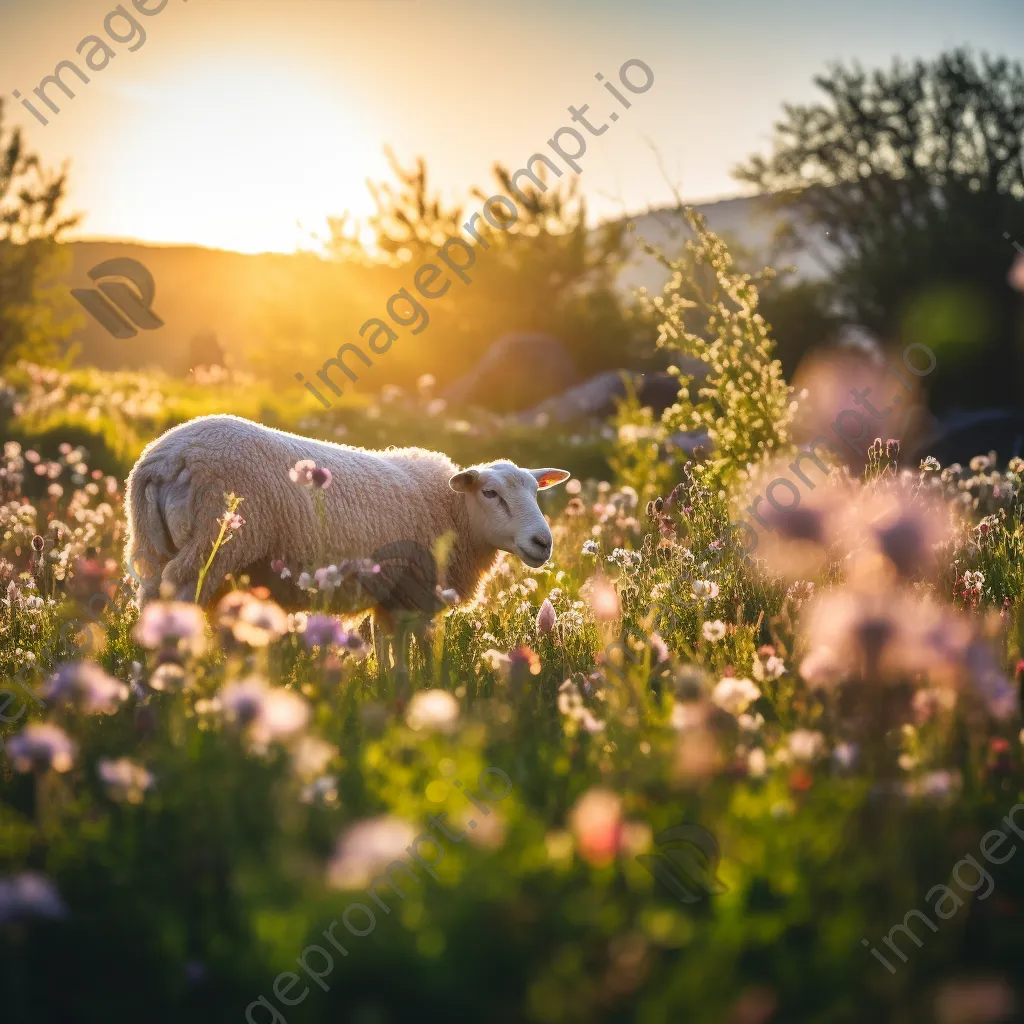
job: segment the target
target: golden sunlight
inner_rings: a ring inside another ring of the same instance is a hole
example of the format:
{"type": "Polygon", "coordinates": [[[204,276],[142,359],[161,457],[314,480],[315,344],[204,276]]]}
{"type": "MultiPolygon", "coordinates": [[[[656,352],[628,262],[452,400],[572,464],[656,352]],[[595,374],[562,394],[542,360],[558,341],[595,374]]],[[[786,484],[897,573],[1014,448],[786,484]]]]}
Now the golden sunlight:
{"type": "Polygon", "coordinates": [[[268,71],[248,58],[191,68],[186,80],[132,87],[129,100],[143,100],[133,129],[117,132],[118,149],[104,162],[120,168],[118,188],[107,192],[112,209],[103,211],[105,223],[118,222],[113,232],[129,237],[195,244],[244,252],[287,251],[312,245],[312,235],[326,235],[325,217],[348,212],[363,217],[373,206],[364,180],[386,174],[386,164],[378,144],[370,142],[355,100],[338,102],[337,87],[299,70],[292,72],[268,71]]]}

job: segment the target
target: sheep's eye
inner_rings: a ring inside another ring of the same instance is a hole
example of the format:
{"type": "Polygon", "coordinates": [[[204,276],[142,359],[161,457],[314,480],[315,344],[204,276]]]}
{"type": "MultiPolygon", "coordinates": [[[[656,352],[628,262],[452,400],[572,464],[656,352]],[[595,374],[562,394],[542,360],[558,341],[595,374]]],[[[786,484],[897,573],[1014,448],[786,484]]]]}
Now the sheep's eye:
{"type": "Polygon", "coordinates": [[[497,492],[492,489],[483,489],[481,492],[484,497],[489,498],[493,498],[497,497],[497,492]]]}

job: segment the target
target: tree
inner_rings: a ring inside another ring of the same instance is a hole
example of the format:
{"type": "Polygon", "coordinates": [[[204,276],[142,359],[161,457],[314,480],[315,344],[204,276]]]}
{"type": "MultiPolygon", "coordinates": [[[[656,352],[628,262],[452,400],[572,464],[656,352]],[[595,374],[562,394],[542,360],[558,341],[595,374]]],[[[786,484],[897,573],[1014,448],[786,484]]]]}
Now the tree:
{"type": "Polygon", "coordinates": [[[820,251],[831,264],[830,289],[836,312],[847,322],[863,325],[890,344],[920,342],[932,348],[940,365],[929,378],[933,407],[1012,405],[1023,398],[1024,344],[1018,297],[1006,278],[1015,255],[1009,238],[1024,240],[1024,76],[1020,64],[982,56],[980,64],[965,50],[955,50],[929,62],[895,63],[888,72],[836,65],[814,81],[828,99],[812,105],[786,105],[770,157],[757,155],[734,172],[738,178],[774,195],[774,203],[790,214],[788,243],[820,251]]]}
{"type": "Polygon", "coordinates": [[[66,189],[66,169],[57,174],[43,170],[37,156],[26,153],[20,128],[4,132],[3,99],[0,99],[0,366],[25,356],[37,360],[53,356],[69,335],[74,321],[65,312],[73,307],[59,279],[68,266],[68,256],[59,249],[59,236],[78,222],[78,217],[62,217],[60,211],[66,189]]]}

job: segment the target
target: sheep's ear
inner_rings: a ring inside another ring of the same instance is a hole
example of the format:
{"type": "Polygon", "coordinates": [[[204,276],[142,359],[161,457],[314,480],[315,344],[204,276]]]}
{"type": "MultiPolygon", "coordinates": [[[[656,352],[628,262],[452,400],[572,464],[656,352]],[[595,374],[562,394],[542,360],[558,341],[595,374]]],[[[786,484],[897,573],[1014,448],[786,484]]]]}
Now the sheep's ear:
{"type": "Polygon", "coordinates": [[[571,475],[568,471],[554,468],[547,468],[543,469],[533,469],[529,471],[537,479],[539,489],[546,489],[566,481],[571,475]]]}
{"type": "Polygon", "coordinates": [[[451,477],[449,481],[449,487],[456,492],[470,492],[478,488],[480,475],[478,470],[473,469],[469,469],[460,472],[451,477]]]}

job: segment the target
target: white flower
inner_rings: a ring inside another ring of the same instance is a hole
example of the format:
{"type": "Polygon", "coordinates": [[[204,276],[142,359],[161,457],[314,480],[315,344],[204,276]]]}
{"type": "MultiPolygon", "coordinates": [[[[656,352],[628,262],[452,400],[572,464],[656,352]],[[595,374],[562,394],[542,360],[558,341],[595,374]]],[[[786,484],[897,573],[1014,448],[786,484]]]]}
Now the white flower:
{"type": "Polygon", "coordinates": [[[338,748],[316,737],[306,735],[301,738],[297,745],[293,754],[293,768],[296,775],[303,779],[311,780],[322,775],[330,762],[338,753],[338,748]]]}
{"type": "Polygon", "coordinates": [[[417,835],[415,827],[403,819],[387,814],[351,825],[340,837],[333,856],[328,866],[328,881],[331,886],[342,889],[357,890],[365,888],[373,878],[393,861],[402,858],[417,835]]]}
{"type": "Polygon", "coordinates": [[[599,547],[598,543],[594,540],[587,539],[583,544],[581,554],[594,556],[598,553],[599,547]]]}
{"type": "Polygon", "coordinates": [[[46,723],[32,723],[8,741],[7,751],[15,769],[23,773],[32,770],[44,771],[51,768],[60,773],[68,771],[73,765],[77,750],[76,746],[64,731],[57,726],[46,723]]]}
{"type": "Polygon", "coordinates": [[[722,621],[717,619],[712,621],[705,621],[702,626],[702,633],[705,639],[713,643],[718,641],[724,638],[726,634],[726,626],[722,621]]]}
{"type": "Polygon", "coordinates": [[[440,689],[417,690],[410,701],[406,715],[406,723],[415,731],[424,730],[431,732],[440,732],[449,733],[453,731],[459,714],[459,705],[457,699],[448,691],[440,689]]]}
{"type": "Polygon", "coordinates": [[[692,585],[692,597],[696,600],[712,600],[718,597],[720,590],[719,585],[713,581],[703,580],[695,580],[692,585]]]}
{"type": "Polygon", "coordinates": [[[761,696],[761,691],[751,680],[744,678],[724,677],[716,684],[711,696],[712,701],[720,707],[732,714],[737,715],[745,711],[750,704],[761,696]]]}
{"type": "Polygon", "coordinates": [[[125,757],[117,759],[102,759],[98,762],[97,773],[107,787],[108,791],[113,798],[135,804],[140,803],[145,792],[152,784],[154,780],[152,774],[142,766],[125,757]]]}
{"type": "Polygon", "coordinates": [[[788,748],[794,759],[800,761],[811,761],[820,755],[824,747],[824,736],[819,732],[801,728],[793,731],[788,738],[788,748]]]}
{"type": "Polygon", "coordinates": [[[766,773],[767,767],[767,758],[765,752],[762,748],[754,748],[749,753],[747,760],[747,766],[748,774],[753,777],[761,777],[766,773]]]}

